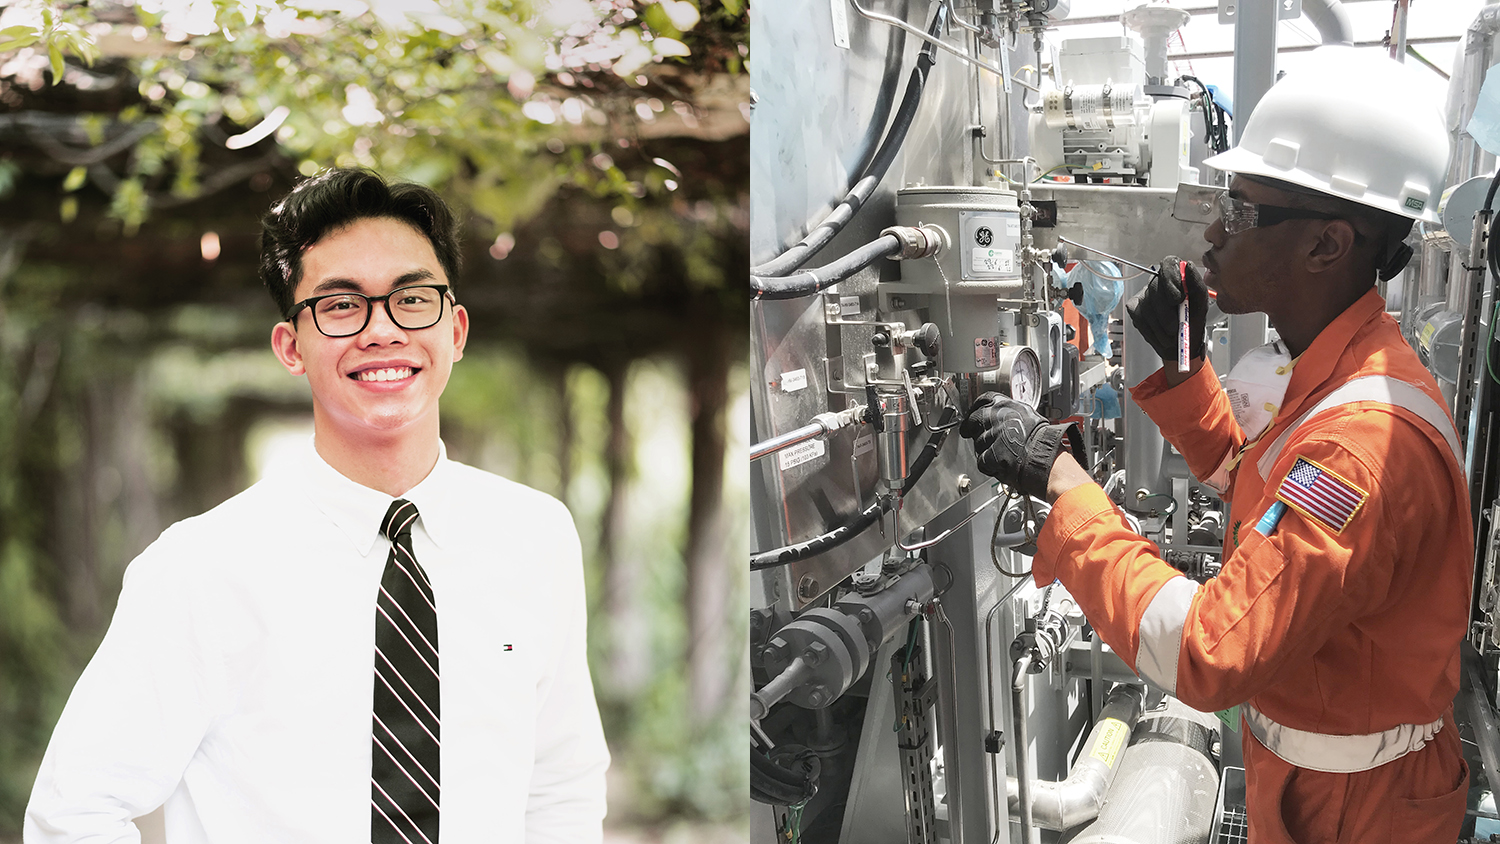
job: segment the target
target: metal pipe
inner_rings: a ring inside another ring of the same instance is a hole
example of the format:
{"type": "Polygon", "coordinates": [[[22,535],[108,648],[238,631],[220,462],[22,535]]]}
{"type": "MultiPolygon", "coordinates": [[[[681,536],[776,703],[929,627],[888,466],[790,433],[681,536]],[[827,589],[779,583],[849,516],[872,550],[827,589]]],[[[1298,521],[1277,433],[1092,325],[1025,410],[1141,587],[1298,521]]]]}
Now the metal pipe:
{"type": "Polygon", "coordinates": [[[775,704],[779,702],[803,682],[805,675],[810,674],[812,668],[800,654],[779,674],[759,690],[751,693],[751,721],[758,721],[763,718],[775,704]]]}
{"type": "Polygon", "coordinates": [[[1347,13],[1339,0],[1303,0],[1303,13],[1317,29],[1323,44],[1353,44],[1353,29],[1347,13]]]}
{"type": "Polygon", "coordinates": [[[1407,25],[1409,14],[1409,0],[1396,0],[1392,28],[1391,59],[1404,63],[1407,45],[1407,25]]]}
{"type": "Polygon", "coordinates": [[[773,438],[754,445],[751,450],[751,460],[755,460],[819,437],[826,433],[828,429],[819,420],[773,438]]]}
{"type": "MultiPolygon", "coordinates": [[[[1096,818],[1124,755],[1124,745],[1140,718],[1144,701],[1144,688],[1121,684],[1112,690],[1067,778],[1060,782],[1040,780],[1031,782],[1032,813],[1035,824],[1042,828],[1059,831],[1072,829],[1096,818]]],[[[1014,813],[1020,806],[1018,778],[1007,777],[1007,797],[1010,810],[1014,813]]]]}
{"type": "Polygon", "coordinates": [[[1153,274],[1157,272],[1157,268],[1144,266],[1139,264],[1092,247],[1086,246],[1082,244],[1060,236],[1056,240],[1096,254],[1139,270],[1153,274]]]}
{"type": "MultiPolygon", "coordinates": [[[[1234,58],[1236,53],[1232,50],[1206,51],[1175,54],[1168,54],[1169,61],[1186,61],[1198,59],[1234,58]]],[[[1407,40],[1408,46],[1430,44],[1445,44],[1456,43],[1463,39],[1457,36],[1414,37],[1407,40]]],[[[1308,52],[1318,49],[1323,43],[1283,46],[1277,47],[1276,54],[1308,52]]],[[[1384,47],[1386,43],[1384,39],[1351,42],[1353,47],[1384,47]]]]}
{"type": "Polygon", "coordinates": [[[887,24],[901,29],[958,57],[962,60],[974,64],[999,76],[1003,79],[1005,75],[1002,69],[975,57],[971,57],[961,50],[927,34],[923,31],[898,18],[870,11],[859,5],[858,0],[850,0],[851,4],[860,15],[870,20],[887,24]]]}
{"type": "Polygon", "coordinates": [[[755,460],[822,436],[857,421],[864,422],[865,405],[856,405],[836,413],[830,412],[816,415],[811,423],[754,445],[751,449],[751,461],[755,460]]]}
{"type": "Polygon", "coordinates": [[[1011,687],[1013,732],[1016,737],[1017,773],[1017,784],[1023,844],[1039,844],[1039,832],[1034,824],[1033,818],[1031,785],[1032,781],[1029,751],[1029,733],[1024,705],[1024,696],[1033,656],[1028,651],[1015,664],[1011,687]]]}
{"type": "MultiPolygon", "coordinates": [[[[1240,3],[1236,17],[1234,46],[1235,140],[1239,140],[1258,102],[1275,82],[1276,48],[1279,3],[1240,3]]],[[[1266,340],[1267,317],[1263,314],[1244,314],[1230,317],[1230,366],[1249,351],[1264,344],[1266,340]]]]}
{"type": "MultiPolygon", "coordinates": [[[[1027,585],[1029,579],[1021,578],[1008,591],[999,596],[987,614],[984,625],[985,639],[985,685],[988,714],[987,728],[992,732],[996,731],[997,717],[995,709],[996,688],[994,669],[996,663],[993,648],[998,636],[994,630],[993,623],[1000,609],[1020,590],[1027,585]]],[[[993,836],[989,844],[997,844],[1002,828],[1001,818],[1005,813],[999,809],[1000,782],[998,769],[1000,754],[990,754],[988,765],[991,777],[990,795],[995,799],[994,812],[991,817],[995,819],[993,836]]]]}

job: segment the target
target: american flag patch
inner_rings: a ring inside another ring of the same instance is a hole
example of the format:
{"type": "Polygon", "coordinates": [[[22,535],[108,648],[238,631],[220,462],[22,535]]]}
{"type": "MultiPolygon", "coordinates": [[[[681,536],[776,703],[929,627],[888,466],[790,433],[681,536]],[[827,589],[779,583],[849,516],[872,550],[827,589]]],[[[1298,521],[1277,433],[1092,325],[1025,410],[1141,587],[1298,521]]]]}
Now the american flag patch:
{"type": "Polygon", "coordinates": [[[1305,458],[1299,457],[1278,488],[1276,497],[1304,515],[1321,523],[1336,533],[1341,533],[1367,498],[1366,493],[1332,472],[1305,458]]]}

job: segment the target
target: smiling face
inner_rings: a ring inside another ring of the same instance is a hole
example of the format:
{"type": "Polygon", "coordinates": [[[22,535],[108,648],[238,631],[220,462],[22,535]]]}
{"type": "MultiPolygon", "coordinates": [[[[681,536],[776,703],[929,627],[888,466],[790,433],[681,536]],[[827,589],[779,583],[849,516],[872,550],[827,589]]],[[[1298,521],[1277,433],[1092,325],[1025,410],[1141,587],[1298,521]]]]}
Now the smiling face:
{"type": "MultiPolygon", "coordinates": [[[[374,304],[367,326],[354,336],[334,338],[323,335],[316,326],[309,308],[273,329],[272,348],[289,373],[308,376],[313,398],[316,436],[350,447],[385,444],[402,437],[431,437],[435,443],[438,431],[438,403],[454,362],[461,358],[467,336],[468,316],[462,306],[445,307],[441,321],[426,329],[408,330],[395,325],[380,302],[374,304]]],[[[401,286],[450,283],[427,237],[408,223],[392,218],[363,218],[330,232],[301,255],[302,274],[293,301],[345,291],[380,297],[401,286]]]]}

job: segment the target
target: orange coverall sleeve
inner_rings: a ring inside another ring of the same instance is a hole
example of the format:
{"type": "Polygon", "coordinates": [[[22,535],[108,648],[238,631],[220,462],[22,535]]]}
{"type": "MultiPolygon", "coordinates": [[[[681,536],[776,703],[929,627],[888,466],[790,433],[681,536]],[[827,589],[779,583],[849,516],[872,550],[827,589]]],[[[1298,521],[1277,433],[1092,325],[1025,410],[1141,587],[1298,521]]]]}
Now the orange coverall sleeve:
{"type": "MultiPolygon", "coordinates": [[[[1184,612],[1175,681],[1177,697],[1199,710],[1213,711],[1244,702],[1271,683],[1290,658],[1310,658],[1334,632],[1388,600],[1395,564],[1412,538],[1414,519],[1439,519],[1449,493],[1440,452],[1412,423],[1378,412],[1364,412],[1304,426],[1283,451],[1254,515],[1258,519],[1274,502],[1278,486],[1299,457],[1313,461],[1363,494],[1363,502],[1340,532],[1291,508],[1267,537],[1247,524],[1241,543],[1225,561],[1218,576],[1196,590],[1184,612]]],[[[1142,616],[1165,583],[1184,576],[1162,560],[1157,545],[1131,531],[1101,489],[1089,483],[1059,496],[1039,537],[1033,572],[1037,584],[1059,579],[1072,594],[1100,636],[1131,666],[1138,666],[1142,616]]]]}
{"type": "MultiPolygon", "coordinates": [[[[1211,365],[1206,360],[1202,367],[1185,381],[1173,388],[1165,380],[1165,369],[1161,369],[1130,389],[1132,399],[1155,422],[1166,440],[1183,455],[1195,477],[1206,482],[1247,439],[1234,417],[1228,400],[1211,365]]],[[[1228,502],[1233,491],[1232,487],[1220,496],[1228,502]]]]}

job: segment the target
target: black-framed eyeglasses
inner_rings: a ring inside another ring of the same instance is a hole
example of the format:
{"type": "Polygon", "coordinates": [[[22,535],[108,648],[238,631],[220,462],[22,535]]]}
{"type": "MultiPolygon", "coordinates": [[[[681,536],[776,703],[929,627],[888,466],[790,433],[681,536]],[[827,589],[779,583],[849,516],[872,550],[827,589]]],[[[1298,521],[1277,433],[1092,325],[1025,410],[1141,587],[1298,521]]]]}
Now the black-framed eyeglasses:
{"type": "Polygon", "coordinates": [[[316,328],[326,336],[338,338],[359,334],[368,325],[375,301],[383,303],[388,316],[395,325],[406,330],[418,330],[431,327],[441,320],[444,300],[452,298],[448,285],[432,284],[401,287],[383,296],[369,296],[353,292],[343,292],[311,297],[295,304],[288,313],[287,320],[293,322],[303,309],[311,310],[316,328]]]}

